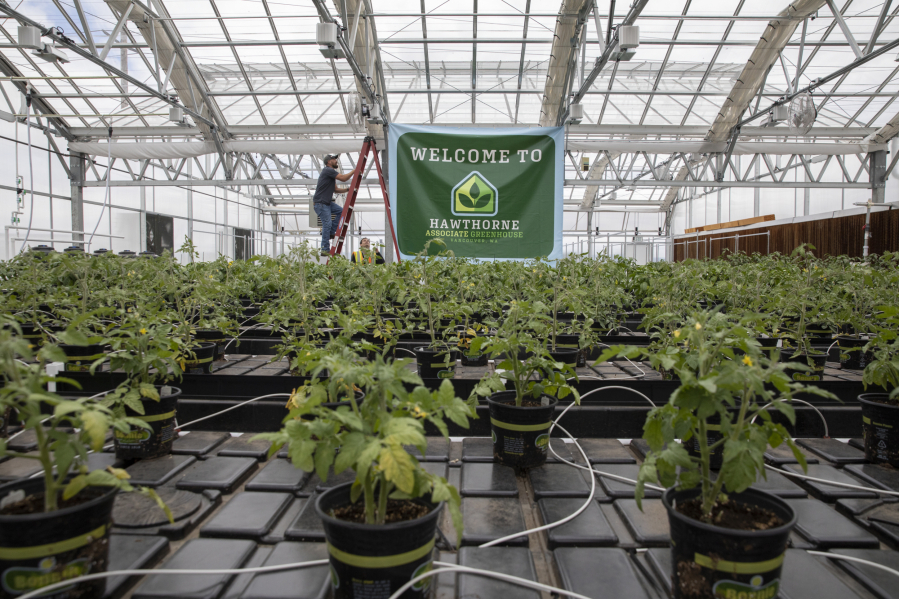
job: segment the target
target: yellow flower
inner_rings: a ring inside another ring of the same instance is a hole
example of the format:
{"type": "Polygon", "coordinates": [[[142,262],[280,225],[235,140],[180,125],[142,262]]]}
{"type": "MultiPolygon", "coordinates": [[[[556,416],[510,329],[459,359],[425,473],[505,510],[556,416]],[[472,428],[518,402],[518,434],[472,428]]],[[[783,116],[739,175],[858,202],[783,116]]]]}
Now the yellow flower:
{"type": "Polygon", "coordinates": [[[681,334],[681,332],[678,328],[678,330],[675,330],[673,334],[675,338],[679,338],[681,334]]]}
{"type": "Polygon", "coordinates": [[[695,325],[695,329],[697,330],[701,330],[702,328],[702,326],[698,321],[695,325]]]}
{"type": "Polygon", "coordinates": [[[228,264],[229,269],[233,263],[233,261],[229,261],[228,264]]]}
{"type": "Polygon", "coordinates": [[[742,361],[744,364],[751,367],[753,364],[753,363],[750,357],[747,355],[746,357],[745,355],[742,361]]]}
{"type": "Polygon", "coordinates": [[[141,328],[139,332],[141,333],[139,334],[147,334],[147,330],[145,328],[141,328]]]}

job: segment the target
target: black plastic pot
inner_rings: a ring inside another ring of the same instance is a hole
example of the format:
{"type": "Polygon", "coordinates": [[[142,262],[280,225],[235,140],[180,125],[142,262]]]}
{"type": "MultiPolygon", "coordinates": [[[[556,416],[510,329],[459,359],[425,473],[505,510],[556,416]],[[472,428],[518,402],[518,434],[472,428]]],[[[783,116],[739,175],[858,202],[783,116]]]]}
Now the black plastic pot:
{"type": "Polygon", "coordinates": [[[868,343],[868,339],[846,336],[838,336],[837,338],[840,351],[840,363],[842,369],[863,370],[873,358],[872,352],[862,352],[862,348],[868,343]]]}
{"type": "Polygon", "coordinates": [[[460,358],[462,366],[486,366],[488,362],[488,354],[480,350],[475,352],[470,349],[471,342],[477,337],[486,337],[487,335],[485,331],[478,332],[475,337],[467,333],[467,329],[464,325],[457,327],[457,334],[460,340],[459,345],[460,358]]]}
{"type": "Polygon", "coordinates": [[[672,579],[675,599],[713,599],[722,597],[772,599],[777,596],[784,557],[790,533],[796,522],[795,512],[787,503],[771,494],[751,488],[739,494],[729,494],[730,500],[770,510],[779,516],[785,524],[773,529],[761,531],[744,531],[720,527],[695,520],[680,513],[674,507],[678,501],[685,501],[695,498],[701,492],[698,488],[682,491],[670,487],[663,495],[663,503],[668,513],[672,548],[672,579]]]}
{"type": "MultiPolygon", "coordinates": [[[[716,416],[710,419],[712,422],[707,425],[706,444],[707,448],[722,439],[720,421],[720,417],[716,416]]],[[[695,434],[689,441],[683,443],[689,455],[693,457],[699,458],[701,454],[701,438],[695,434]]],[[[712,450],[710,457],[710,468],[718,470],[723,463],[723,459],[724,447],[721,445],[712,450]]]]}
{"type": "MultiPolygon", "coordinates": [[[[48,513],[43,512],[21,515],[0,515],[0,599],[11,599],[53,583],[60,582],[85,574],[107,571],[109,535],[112,524],[111,517],[116,489],[105,487],[89,487],[77,495],[90,497],[89,501],[48,513]]],[[[106,587],[105,578],[76,584],[41,597],[56,599],[91,599],[103,596],[106,587]]],[[[44,478],[15,481],[0,487],[0,499],[15,490],[23,490],[27,496],[43,492],[44,478]]]]}
{"type": "Polygon", "coordinates": [[[213,342],[204,342],[198,346],[190,349],[194,356],[183,360],[182,367],[185,373],[200,374],[212,374],[212,365],[217,353],[217,344],[213,342]]]}
{"type": "Polygon", "coordinates": [[[827,359],[827,354],[815,354],[811,355],[799,354],[794,354],[785,359],[786,361],[793,362],[797,362],[810,365],[813,370],[809,372],[802,371],[789,368],[785,369],[785,372],[793,381],[810,382],[822,381],[823,377],[823,371],[825,367],[827,359]]]}
{"type": "Polygon", "coordinates": [[[21,332],[21,338],[26,340],[36,348],[40,347],[43,343],[43,338],[41,329],[37,326],[32,324],[20,324],[21,332]]]}
{"type": "Polygon", "coordinates": [[[419,376],[424,379],[452,379],[455,373],[456,361],[459,356],[459,351],[455,349],[436,349],[423,346],[413,347],[416,358],[419,376]]]}
{"type": "Polygon", "coordinates": [[[65,371],[85,372],[89,371],[91,364],[97,360],[105,356],[105,346],[101,344],[95,344],[84,346],[79,346],[60,344],[59,346],[66,355],[67,360],[65,366],[65,371]]]}
{"type": "Polygon", "coordinates": [[[491,432],[494,448],[494,461],[518,469],[525,469],[545,464],[549,442],[549,429],[558,399],[547,395],[542,395],[540,406],[515,406],[516,391],[496,392],[488,398],[488,402],[491,425],[491,432]]]}
{"type": "MultiPolygon", "coordinates": [[[[587,348],[580,348],[580,335],[574,334],[556,334],[556,347],[563,349],[573,349],[577,351],[577,356],[575,364],[576,367],[586,367],[586,362],[587,348]]],[[[568,359],[564,361],[568,364],[568,359]]]]}
{"type": "Polygon", "coordinates": [[[197,329],[194,335],[194,338],[199,341],[206,343],[212,343],[216,344],[216,350],[214,356],[214,361],[223,360],[225,355],[224,350],[229,339],[225,335],[223,331],[215,329],[197,329]]]}
{"type": "MultiPolygon", "coordinates": [[[[585,363],[585,358],[582,351],[578,348],[576,343],[569,347],[561,345],[558,341],[562,336],[557,334],[557,339],[556,350],[548,350],[550,357],[555,361],[575,368],[585,363]]],[[[565,336],[568,337],[573,337],[577,339],[579,336],[575,335],[565,336]]]]}
{"type": "Polygon", "coordinates": [[[807,323],[805,332],[808,337],[819,338],[831,338],[834,332],[833,328],[829,325],[821,323],[807,323]]]}
{"type": "MultiPolygon", "coordinates": [[[[412,578],[430,570],[433,558],[436,530],[443,503],[435,504],[424,498],[416,500],[432,509],[428,514],[415,520],[381,525],[360,524],[337,519],[330,515],[333,509],[350,504],[350,490],[353,483],[346,483],[328,490],[316,499],[315,510],[323,524],[329,553],[333,599],[386,599],[412,578]]],[[[422,599],[428,596],[433,579],[428,577],[403,594],[402,599],[422,599]]]]}
{"type": "Polygon", "coordinates": [[[181,394],[181,390],[175,387],[169,387],[171,394],[163,395],[161,391],[162,387],[157,386],[160,396],[160,401],[146,400],[142,403],[146,414],[140,415],[126,406],[125,411],[127,416],[139,418],[151,426],[152,431],[141,427],[133,427],[129,433],[114,432],[114,437],[116,458],[122,460],[147,459],[170,454],[175,436],[175,420],[177,400],[181,394]]]}
{"type": "Polygon", "coordinates": [[[870,463],[887,463],[894,467],[899,469],[899,406],[887,403],[890,395],[886,393],[868,393],[857,396],[861,406],[865,456],[870,463]]]}

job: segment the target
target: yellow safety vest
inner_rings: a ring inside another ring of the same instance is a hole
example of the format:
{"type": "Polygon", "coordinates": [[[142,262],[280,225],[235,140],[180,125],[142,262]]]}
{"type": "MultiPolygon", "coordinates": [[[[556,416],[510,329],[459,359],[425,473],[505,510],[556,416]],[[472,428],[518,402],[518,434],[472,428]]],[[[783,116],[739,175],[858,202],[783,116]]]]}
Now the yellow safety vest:
{"type": "MultiPolygon", "coordinates": [[[[363,255],[362,250],[358,250],[353,253],[356,263],[363,263],[363,255]]],[[[374,252],[371,252],[367,262],[371,265],[372,261],[374,252]]]]}

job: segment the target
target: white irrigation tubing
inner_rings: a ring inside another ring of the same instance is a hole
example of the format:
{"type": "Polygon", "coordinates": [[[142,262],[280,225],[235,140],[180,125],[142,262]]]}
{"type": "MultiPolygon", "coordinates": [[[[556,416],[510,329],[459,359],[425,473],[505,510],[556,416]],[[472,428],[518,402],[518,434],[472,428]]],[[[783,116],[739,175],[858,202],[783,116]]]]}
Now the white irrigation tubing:
{"type": "Polygon", "coordinates": [[[217,416],[256,401],[263,399],[274,397],[281,397],[285,396],[290,397],[292,393],[275,393],[253,398],[240,403],[220,411],[181,425],[176,428],[176,432],[184,429],[183,428],[197,423],[217,416]]]}
{"type": "Polygon", "coordinates": [[[831,486],[866,491],[878,494],[893,496],[899,497],[899,492],[878,489],[876,488],[833,481],[786,471],[766,464],[765,467],[770,470],[777,472],[786,476],[807,480],[831,486]]]}
{"type": "Polygon", "coordinates": [[[807,553],[812,555],[816,555],[838,560],[842,560],[859,563],[885,571],[895,576],[899,576],[899,571],[896,570],[872,561],[850,556],[825,552],[808,550],[807,553]]]}
{"type": "MultiPolygon", "coordinates": [[[[581,395],[581,399],[583,400],[583,398],[600,391],[612,389],[616,389],[628,391],[637,394],[644,398],[648,403],[654,407],[658,407],[650,398],[641,392],[631,388],[622,386],[604,386],[587,392],[581,395]]],[[[603,379],[606,380],[619,380],[617,379],[603,379]]]]}
{"type": "MultiPolygon", "coordinates": [[[[635,368],[641,373],[638,377],[632,377],[635,378],[642,378],[646,376],[646,373],[636,364],[626,357],[625,356],[625,360],[627,361],[635,368]]],[[[597,345],[606,347],[611,349],[611,346],[602,343],[598,343],[597,345]]]]}
{"type": "MultiPolygon", "coordinates": [[[[461,573],[492,578],[520,586],[557,595],[561,595],[578,599],[592,599],[584,595],[506,574],[478,569],[434,560],[433,564],[440,568],[431,570],[411,579],[391,595],[389,599],[397,599],[409,589],[420,581],[439,574],[452,572],[461,573]]],[[[19,599],[27,599],[23,597],[19,599]]]]}
{"type": "MultiPolygon", "coordinates": [[[[556,453],[550,444],[550,449],[558,460],[573,467],[591,472],[595,475],[599,475],[603,477],[632,485],[636,485],[637,481],[629,478],[601,471],[588,466],[581,466],[567,460],[556,453]]],[[[663,492],[667,489],[653,485],[647,484],[644,486],[649,489],[663,492]]],[[[571,436],[569,432],[559,425],[560,430],[571,436]]]]}
{"type": "Polygon", "coordinates": [[[274,566],[267,566],[247,568],[223,569],[212,569],[208,570],[198,569],[139,569],[110,571],[85,575],[49,585],[20,596],[16,599],[33,599],[44,595],[55,590],[70,586],[77,582],[83,582],[116,576],[134,576],[157,575],[165,576],[178,575],[224,575],[268,573],[288,570],[329,565],[329,559],[322,559],[305,562],[292,563],[274,566]]]}
{"type": "MultiPolygon", "coordinates": [[[[238,339],[240,335],[238,332],[238,336],[232,337],[229,341],[225,346],[222,351],[223,354],[234,340],[238,339]]],[[[252,316],[244,321],[237,326],[240,327],[249,322],[255,318],[255,316],[252,316]]],[[[250,330],[264,325],[261,323],[256,325],[252,325],[249,329],[250,330]]]]}
{"type": "MultiPolygon", "coordinates": [[[[803,404],[813,409],[820,417],[823,423],[825,434],[825,438],[829,438],[829,428],[826,420],[822,413],[813,405],[805,400],[791,399],[789,401],[803,404]]],[[[766,409],[775,403],[782,403],[789,400],[784,399],[775,400],[762,407],[759,412],[766,409]]],[[[749,422],[752,424],[758,416],[758,411],[749,422]]]]}
{"type": "Polygon", "coordinates": [[[404,351],[413,355],[413,357],[415,357],[415,353],[412,351],[405,348],[398,347],[394,347],[394,351],[400,350],[398,351],[404,351]]]}
{"type": "Polygon", "coordinates": [[[111,169],[112,164],[111,157],[111,149],[112,145],[111,132],[111,127],[109,129],[110,136],[107,142],[108,150],[107,168],[106,177],[106,187],[104,196],[104,200],[98,220],[94,228],[87,244],[88,248],[90,248],[95,234],[103,217],[109,198],[110,191],[111,169]]]}
{"type": "MultiPolygon", "coordinates": [[[[574,519],[589,507],[595,495],[596,487],[596,482],[595,477],[591,477],[591,488],[590,493],[585,503],[577,510],[571,514],[557,521],[538,527],[496,539],[478,546],[481,548],[491,547],[520,537],[529,535],[538,532],[560,526],[574,519]]],[[[559,420],[576,404],[573,401],[554,421],[547,434],[551,436],[552,431],[556,427],[559,420]]],[[[589,459],[580,444],[565,430],[565,434],[569,436],[577,447],[586,463],[589,463],[589,459]]],[[[560,425],[560,429],[564,430],[560,425]]]]}

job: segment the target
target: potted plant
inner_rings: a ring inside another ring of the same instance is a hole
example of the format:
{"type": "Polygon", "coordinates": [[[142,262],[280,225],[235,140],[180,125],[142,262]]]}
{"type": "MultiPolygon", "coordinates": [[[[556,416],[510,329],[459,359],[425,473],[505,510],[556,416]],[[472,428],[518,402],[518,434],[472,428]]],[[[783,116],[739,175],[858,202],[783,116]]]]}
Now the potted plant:
{"type": "MultiPolygon", "coordinates": [[[[668,514],[672,540],[672,577],[675,597],[708,598],[738,596],[776,597],[785,548],[796,519],[793,509],[781,499],[751,487],[765,471],[763,454],[768,447],[787,443],[804,469],[806,461],[783,425],[775,422],[766,408],[771,407],[792,425],[796,417],[789,401],[798,391],[833,398],[828,392],[791,381],[785,372],[789,365],[768,359],[744,325],[730,323],[719,314],[702,312],[690,318],[680,332],[685,344],[683,350],[667,354],[668,365],[678,376],[681,384],[665,405],[652,409],[646,418],[643,437],[651,447],[639,471],[635,497],[641,510],[645,484],[659,482],[667,488],[662,499],[668,514]],[[723,458],[717,473],[712,472],[712,454],[720,446],[723,458]],[[691,455],[678,440],[688,443],[698,438],[699,455],[691,455]],[[717,424],[721,437],[709,443],[709,430],[717,424]],[[737,345],[744,353],[739,357],[728,345],[737,345]]],[[[615,347],[603,353],[601,361],[616,355],[633,355],[640,349],[615,347]]]]}
{"type": "Polygon", "coordinates": [[[569,380],[578,380],[572,365],[558,362],[549,354],[544,343],[530,331],[547,319],[545,304],[513,301],[506,317],[493,337],[477,337],[471,344],[473,351],[485,351],[495,359],[501,358],[493,372],[486,373],[472,391],[471,398],[486,398],[489,408],[495,461],[520,470],[541,465],[546,461],[549,439],[548,430],[558,401],[571,395],[576,404],[580,402],[580,395],[569,380]],[[506,390],[506,383],[510,383],[514,390],[506,390]]]}
{"type": "Polygon", "coordinates": [[[834,307],[836,317],[840,322],[840,333],[837,338],[840,355],[840,361],[842,369],[863,370],[874,357],[862,349],[869,342],[871,334],[875,332],[872,322],[879,306],[891,300],[884,292],[895,293],[895,289],[890,289],[890,272],[866,263],[855,263],[842,256],[833,276],[834,290],[837,297],[834,307]]]}
{"type": "MultiPolygon", "coordinates": [[[[116,416],[136,418],[149,425],[133,427],[129,430],[119,429],[114,430],[114,440],[117,458],[125,460],[151,458],[169,454],[175,437],[175,421],[177,401],[181,390],[166,383],[173,378],[180,378],[182,371],[178,361],[183,352],[182,338],[172,335],[172,325],[153,320],[152,316],[137,313],[121,326],[111,331],[106,341],[113,350],[109,355],[111,371],[122,370],[127,378],[102,399],[102,404],[111,409],[116,416]]],[[[92,372],[102,362],[98,360],[92,366],[92,372]]]]}
{"type": "Polygon", "coordinates": [[[865,454],[867,461],[874,463],[887,463],[899,469],[899,332],[899,306],[879,306],[880,313],[877,323],[878,332],[862,350],[870,353],[874,357],[866,366],[863,372],[863,383],[866,389],[872,385],[880,388],[880,392],[865,393],[858,397],[861,405],[865,454]]]}
{"type": "MultiPolygon", "coordinates": [[[[291,409],[280,431],[255,436],[272,442],[270,454],[289,442],[289,457],[297,468],[315,472],[322,480],[348,469],[356,473],[355,482],[336,486],[319,496],[314,506],[325,527],[331,565],[333,593],[336,599],[361,599],[376,596],[387,597],[414,576],[430,569],[437,521],[444,503],[448,506],[459,540],[462,529],[459,494],[445,479],[427,472],[403,446],[414,446],[425,454],[424,423],[431,423],[446,437],[448,433],[445,418],[465,428],[475,411],[455,395],[451,384],[445,380],[436,392],[423,387],[421,378],[406,368],[407,360],[385,361],[378,355],[374,361],[348,360],[339,355],[323,355],[319,366],[332,373],[328,383],[315,382],[289,403],[291,409]],[[366,393],[362,402],[347,394],[350,406],[325,407],[334,397],[329,386],[353,385],[366,393]]],[[[426,597],[427,584],[405,593],[404,597],[426,597]]]]}
{"type": "MultiPolygon", "coordinates": [[[[441,260],[453,256],[452,251],[446,249],[445,243],[439,239],[431,239],[425,245],[424,249],[417,255],[411,268],[414,279],[418,279],[418,284],[414,286],[412,291],[427,320],[427,329],[430,336],[430,344],[426,346],[419,346],[412,348],[415,354],[419,375],[424,378],[453,378],[455,371],[456,362],[460,352],[450,344],[450,340],[438,340],[439,315],[452,318],[455,314],[445,305],[441,308],[435,298],[446,297],[448,290],[444,288],[449,281],[437,273],[441,260]]],[[[444,333],[448,329],[444,329],[439,333],[444,333]]]]}
{"type": "MultiPolygon", "coordinates": [[[[35,353],[26,341],[15,337],[9,329],[0,331],[0,368],[6,382],[0,392],[0,414],[12,408],[26,430],[33,431],[37,447],[34,452],[24,453],[12,450],[0,441],[0,459],[11,457],[36,460],[40,466],[40,476],[16,481],[0,486],[0,577],[3,597],[13,597],[85,574],[106,571],[113,502],[117,490],[136,491],[155,500],[172,520],[172,514],[152,489],[134,489],[128,482],[128,473],[117,468],[89,471],[88,452],[101,450],[108,430],[127,431],[133,426],[146,426],[134,418],[121,418],[92,398],[66,399],[46,390],[47,383],[64,382],[77,386],[75,381],[46,375],[46,364],[65,358],[59,348],[48,344],[35,353]]],[[[60,599],[103,596],[105,579],[78,583],[44,596],[60,599]]]]}
{"type": "Polygon", "coordinates": [[[808,369],[788,368],[787,373],[794,381],[820,382],[828,355],[814,348],[809,330],[811,323],[822,323],[830,319],[825,304],[830,286],[826,281],[828,273],[822,262],[811,253],[815,246],[804,244],[793,250],[790,260],[777,265],[775,269],[787,271],[777,274],[779,280],[768,306],[770,312],[778,314],[780,320],[779,333],[784,345],[788,360],[806,364],[808,369]]]}

